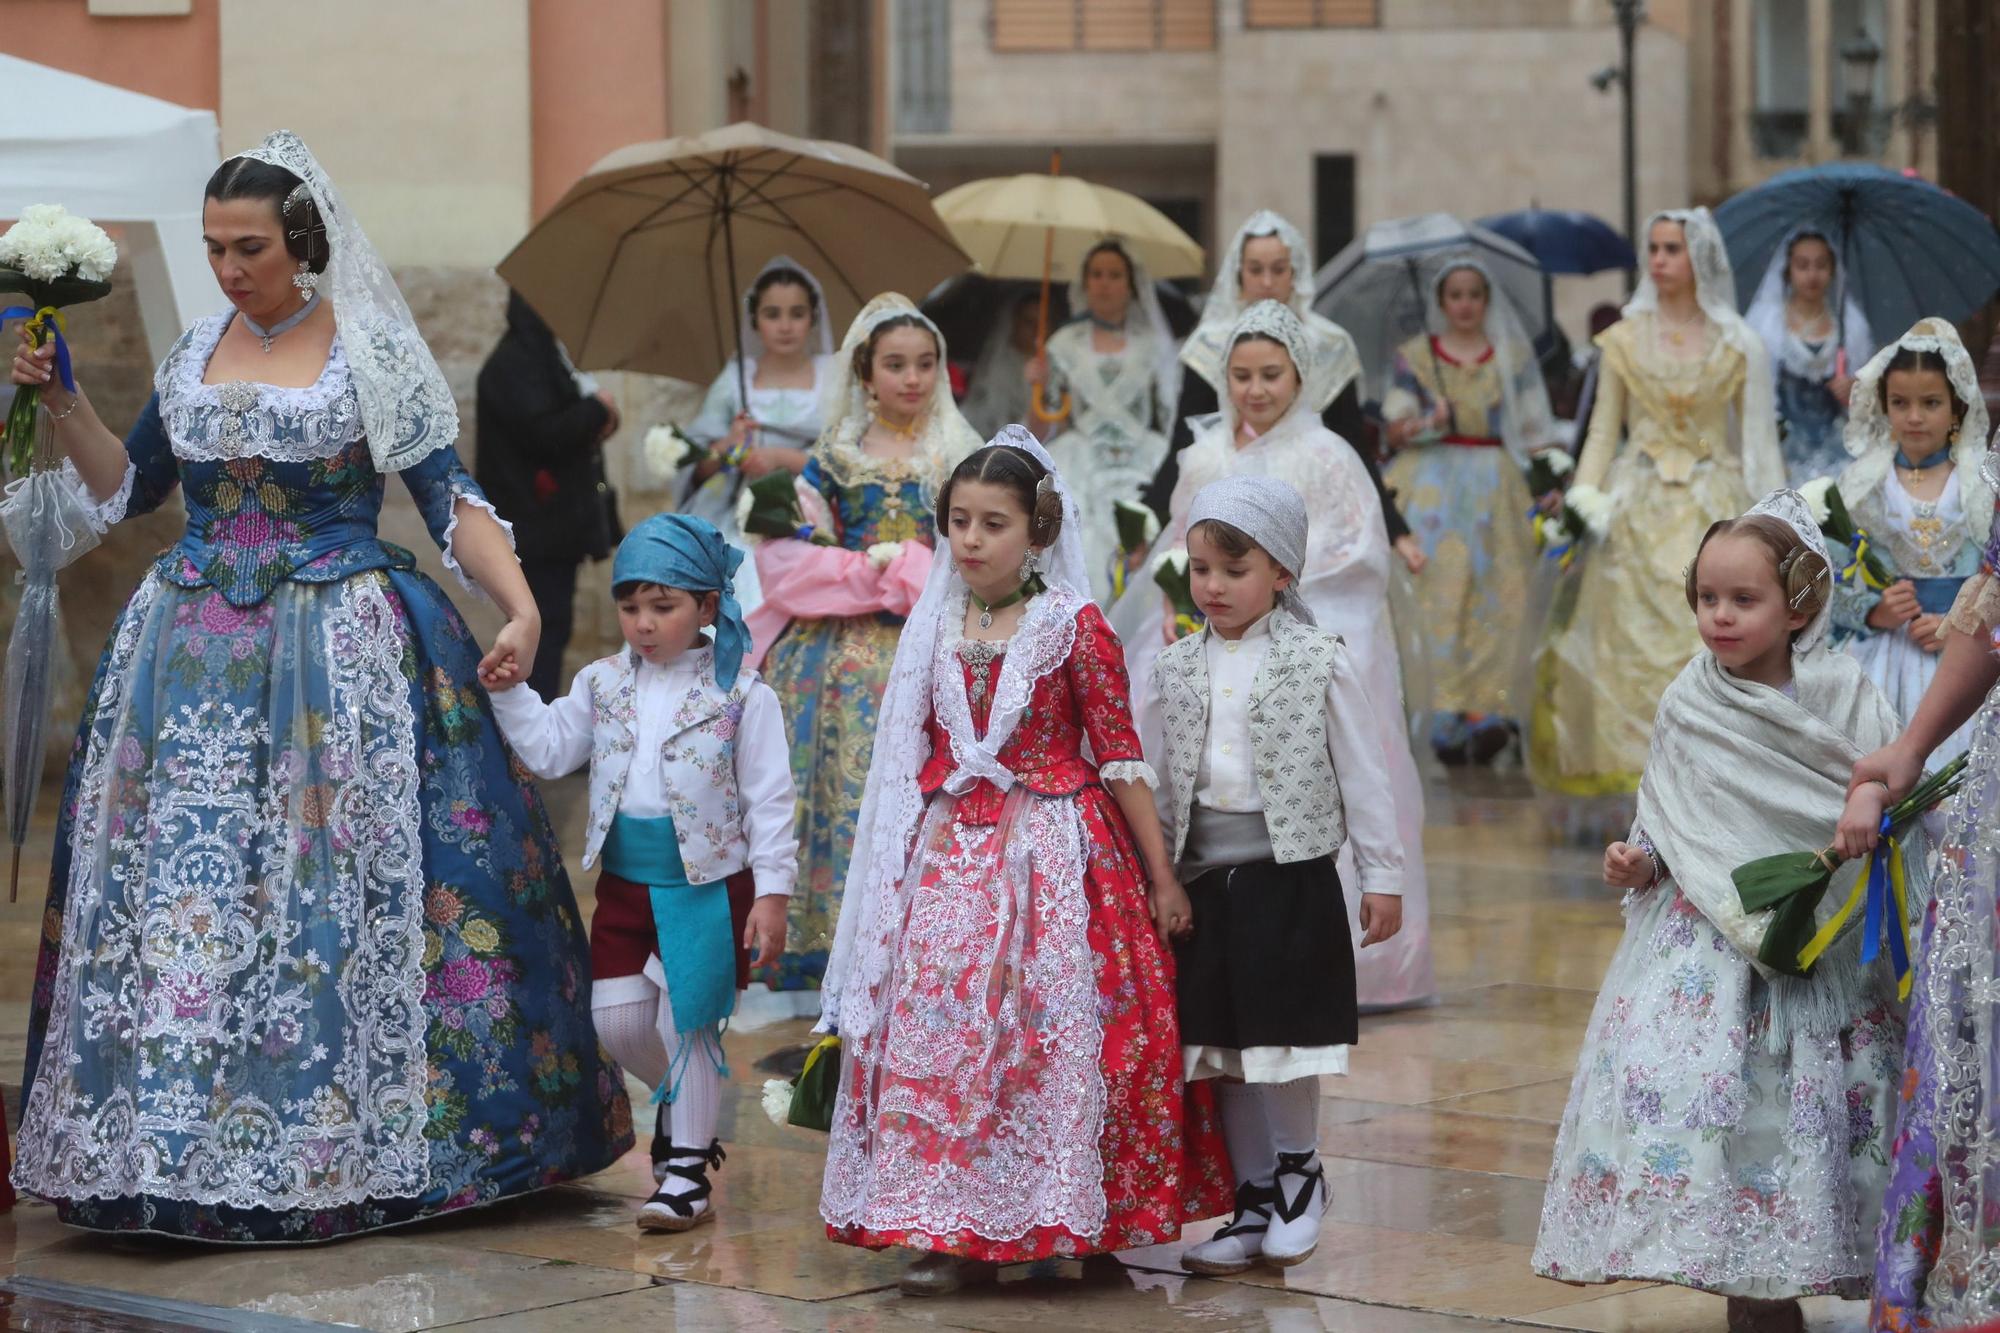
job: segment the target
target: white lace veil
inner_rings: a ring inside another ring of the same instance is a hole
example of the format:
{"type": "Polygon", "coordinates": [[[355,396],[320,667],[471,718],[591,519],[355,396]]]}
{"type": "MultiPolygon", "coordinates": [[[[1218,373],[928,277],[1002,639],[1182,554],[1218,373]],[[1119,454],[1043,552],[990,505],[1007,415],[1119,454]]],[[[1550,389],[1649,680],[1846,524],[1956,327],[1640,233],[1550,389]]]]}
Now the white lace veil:
{"type": "Polygon", "coordinates": [[[965,420],[953,398],[946,363],[947,348],[941,330],[905,296],[892,292],[873,297],[857,314],[841,343],[833,375],[825,377],[821,406],[822,430],[819,449],[856,449],[872,418],[866,388],[853,371],[854,353],[879,326],[899,317],[909,317],[936,337],[939,354],[937,382],[923,422],[914,458],[927,491],[933,495],[957,462],[984,442],[965,420]]]}
{"type": "Polygon", "coordinates": [[[1811,622],[1793,639],[1792,650],[1795,656],[1809,653],[1823,644],[1829,628],[1833,601],[1831,583],[1834,566],[1823,535],[1808,503],[1799,492],[1780,488],[1768,495],[1748,512],[1745,516],[1759,515],[1777,518],[1795,531],[1808,549],[1819,557],[1828,573],[1826,577],[1829,583],[1822,606],[1811,622]]]}
{"type": "MultiPolygon", "coordinates": [[[[1121,243],[1115,250],[1127,264],[1136,294],[1133,301],[1145,330],[1153,360],[1154,401],[1158,421],[1171,422],[1179,401],[1181,373],[1178,351],[1171,326],[1165,315],[1156,287],[1144,266],[1121,243]]],[[[1083,267],[1080,263],[1078,273],[1069,286],[1068,297],[1073,319],[1088,319],[1083,267]]],[[[1116,244],[1116,237],[1106,239],[1116,244]]],[[[1128,312],[1127,323],[1132,323],[1128,312]]]]}
{"type": "Polygon", "coordinates": [[[765,349],[761,338],[756,331],[754,313],[750,303],[760,281],[773,270],[788,269],[803,277],[813,296],[814,324],[810,340],[812,356],[825,356],[833,351],[830,317],[824,290],[818,278],[802,264],[786,255],[777,255],[763,266],[742,293],[743,304],[739,343],[739,353],[746,367],[753,365],[764,356],[765,349]]]}
{"type": "Polygon", "coordinates": [[[1762,340],[1771,358],[1774,376],[1779,365],[1804,378],[1823,382],[1835,375],[1839,351],[1845,349],[1850,367],[1865,363],[1875,350],[1870,324],[1858,300],[1848,300],[1843,308],[1842,296],[1852,288],[1845,263],[1830,237],[1816,228],[1802,227],[1792,231],[1774,253],[1744,318],[1762,340]],[[1835,269],[1825,297],[1827,309],[1842,322],[1842,337],[1830,339],[1816,352],[1789,331],[1787,308],[1789,263],[1793,246],[1808,237],[1822,240],[1834,255],[1835,269]]]}
{"type": "MultiPolygon", "coordinates": [[[[1746,488],[1753,496],[1781,489],[1786,473],[1777,435],[1774,379],[1763,341],[1734,308],[1734,279],[1725,244],[1708,208],[1662,210],[1648,220],[1645,235],[1660,221],[1672,221],[1682,226],[1693,275],[1697,303],[1723,343],[1743,354],[1747,363],[1742,410],[1737,424],[1746,488]]],[[[1659,303],[1657,287],[1648,270],[1622,313],[1628,318],[1643,314],[1656,317],[1659,303]]]]}
{"type": "Polygon", "coordinates": [[[456,445],[460,422],[454,397],[388,267],[305,144],[293,132],[279,130],[242,156],[287,169],[306,184],[325,226],[330,259],[323,280],[354,385],[373,463],[383,473],[411,467],[437,449],[456,445]]]}
{"type": "Polygon", "coordinates": [[[1344,328],[1313,311],[1315,272],[1310,249],[1302,233],[1278,213],[1258,209],[1239,227],[1218,263],[1217,272],[1198,325],[1181,349],[1180,362],[1206,380],[1220,397],[1226,398],[1225,367],[1232,332],[1244,312],[1241,288],[1241,271],[1244,249],[1252,238],[1278,237],[1288,249],[1292,267],[1292,291],[1285,303],[1319,344],[1320,373],[1307,406],[1320,413],[1362,373],[1362,362],[1353,339],[1344,328]]]}
{"type": "Polygon", "coordinates": [[[1027,358],[1013,343],[1014,324],[1019,306],[1035,301],[1032,293],[1004,302],[986,336],[971,371],[971,385],[959,408],[973,429],[988,437],[998,433],[1004,425],[1026,421],[1030,400],[1025,374],[1027,358]]]}
{"type": "MultiPolygon", "coordinates": [[[[877,1000],[888,969],[916,832],[925,805],[917,777],[929,753],[924,729],[934,703],[937,665],[955,644],[963,621],[967,588],[942,538],[924,590],[905,623],[878,713],[873,749],[833,945],[823,983],[821,1031],[839,1031],[845,1038],[867,1035],[881,1017],[877,1000]]],[[[983,777],[1008,790],[1014,778],[996,759],[1025,710],[1036,680],[1068,659],[1077,611],[1091,600],[1089,572],[1083,550],[1081,509],[1040,441],[1018,424],[1005,427],[990,443],[1031,455],[1046,471],[1062,502],[1063,521],[1057,540],[1040,558],[1045,592],[1032,599],[1008,647],[984,736],[966,750],[944,791],[960,795],[983,777]]]]}
{"type": "Polygon", "coordinates": [[[1448,256],[1438,266],[1430,288],[1430,302],[1425,314],[1425,334],[1442,335],[1449,326],[1441,305],[1444,284],[1451,274],[1468,270],[1479,274],[1486,284],[1487,296],[1484,333],[1493,350],[1503,393],[1501,435],[1508,453],[1518,465],[1526,468],[1532,453],[1556,441],[1553,415],[1542,373],[1525,326],[1512,301],[1486,265],[1468,251],[1448,256]]]}
{"type": "Polygon", "coordinates": [[[1854,460],[1842,473],[1838,482],[1843,501],[1850,509],[1882,485],[1893,466],[1897,448],[1882,402],[1881,383],[1899,349],[1930,352],[1944,358],[1950,387],[1967,409],[1949,453],[1958,479],[1966,535],[1973,543],[1984,545],[1994,511],[1995,488],[1987,473],[1991,456],[1988,445],[1989,415],[1974,365],[1955,328],[1945,320],[1926,317],[1900,338],[1882,349],[1857,373],[1843,442],[1854,460]]]}

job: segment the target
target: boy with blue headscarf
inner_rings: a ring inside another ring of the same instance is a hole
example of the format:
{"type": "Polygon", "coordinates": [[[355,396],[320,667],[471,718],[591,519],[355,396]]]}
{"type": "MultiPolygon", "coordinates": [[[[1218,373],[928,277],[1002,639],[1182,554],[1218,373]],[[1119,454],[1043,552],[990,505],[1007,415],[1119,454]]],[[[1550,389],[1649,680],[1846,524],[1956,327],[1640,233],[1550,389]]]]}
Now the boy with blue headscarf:
{"type": "Polygon", "coordinates": [[[724,1060],[720,1037],[754,953],[759,967],[776,962],[784,944],[787,901],[797,873],[794,797],[787,740],[777,698],[742,661],[750,636],[733,592],[733,575],[744,558],[708,521],[682,514],[660,514],[643,521],[622,541],[613,563],[612,584],[627,649],[584,668],[565,697],[550,705],[519,684],[492,694],[497,721],[522,762],[541,778],[562,776],[589,762],[591,799],[584,867],[604,858],[591,928],[593,1016],[601,1043],[622,1065],[658,1088],[653,1158],[657,1190],[638,1212],[638,1226],[649,1231],[683,1231],[713,1220],[707,1170],[724,1160],[715,1132],[724,1060]]]}

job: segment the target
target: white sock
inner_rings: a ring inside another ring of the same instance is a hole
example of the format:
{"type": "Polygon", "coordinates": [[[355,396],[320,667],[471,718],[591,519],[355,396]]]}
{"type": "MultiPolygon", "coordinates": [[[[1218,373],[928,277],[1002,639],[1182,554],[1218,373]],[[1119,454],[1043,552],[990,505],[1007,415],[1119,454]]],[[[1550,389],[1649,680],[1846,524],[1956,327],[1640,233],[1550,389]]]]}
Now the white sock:
{"type": "Polygon", "coordinates": [[[1273,1147],[1265,1108],[1264,1087],[1231,1080],[1218,1080],[1214,1087],[1224,1136],[1237,1186],[1253,1183],[1269,1187],[1276,1164],[1276,1151],[1273,1147]]]}
{"type": "Polygon", "coordinates": [[[668,1067],[668,1054],[659,1032],[659,998],[648,999],[594,1008],[592,1015],[600,1043],[623,1068],[650,1087],[657,1087],[668,1067]]]}
{"type": "Polygon", "coordinates": [[[1283,1083],[1258,1086],[1270,1134],[1272,1161],[1277,1153],[1317,1153],[1320,1086],[1318,1076],[1306,1076],[1283,1083]]]}
{"type": "MultiPolygon", "coordinates": [[[[707,1149],[716,1136],[722,1078],[704,1034],[695,1036],[696,1048],[683,1053],[682,1044],[689,1040],[675,1028],[670,1000],[663,987],[658,1003],[657,1034],[666,1055],[666,1069],[678,1071],[679,1083],[667,1112],[670,1140],[676,1148],[707,1149]]],[[[661,1187],[669,1195],[679,1195],[695,1190],[695,1183],[670,1173],[661,1187]]],[[[672,1165],[687,1166],[694,1164],[691,1156],[674,1158],[672,1165]]]]}

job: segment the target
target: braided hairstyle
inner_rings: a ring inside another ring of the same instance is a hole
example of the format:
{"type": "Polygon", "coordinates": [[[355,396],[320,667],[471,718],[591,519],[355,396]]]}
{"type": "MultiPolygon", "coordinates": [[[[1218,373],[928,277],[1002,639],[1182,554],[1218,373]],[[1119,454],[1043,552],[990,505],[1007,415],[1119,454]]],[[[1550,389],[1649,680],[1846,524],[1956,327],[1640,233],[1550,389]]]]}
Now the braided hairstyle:
{"type": "Polygon", "coordinates": [[[1030,545],[1041,550],[1052,546],[1061,533],[1063,520],[1062,501],[1049,471],[1032,455],[1010,446],[994,444],[977,449],[957,465],[940,489],[935,509],[940,516],[949,515],[951,490],[960,482],[980,482],[1000,486],[1010,491],[1028,517],[1030,545]]]}
{"type": "MultiPolygon", "coordinates": [[[[1691,611],[1698,606],[1697,573],[1701,553],[1712,540],[1725,536],[1749,537],[1764,547],[1789,609],[1805,614],[1809,628],[1830,600],[1833,573],[1826,559],[1813,550],[1789,523],[1768,514],[1751,514],[1717,521],[1710,526],[1685,574],[1685,596],[1691,611]]],[[[1803,627],[1790,636],[1795,640],[1803,627]]]]}

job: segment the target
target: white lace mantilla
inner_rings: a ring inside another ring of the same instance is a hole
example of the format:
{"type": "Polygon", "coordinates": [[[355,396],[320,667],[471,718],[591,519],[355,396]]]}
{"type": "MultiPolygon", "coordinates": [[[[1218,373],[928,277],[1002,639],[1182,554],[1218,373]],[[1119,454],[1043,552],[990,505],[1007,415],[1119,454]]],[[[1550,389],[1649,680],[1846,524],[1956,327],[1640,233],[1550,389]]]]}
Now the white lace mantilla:
{"type": "Polygon", "coordinates": [[[326,610],[271,629],[288,669],[324,669],[330,697],[325,733],[305,760],[292,734],[273,735],[267,713],[193,695],[161,714],[150,747],[130,729],[128,686],[152,681],[142,650],[161,642],[156,617],[174,615],[173,592],[157,572],[147,576],[122,620],[106,664],[79,782],[61,950],[43,1059],[23,1114],[15,1181],[50,1199],[141,1196],[245,1208],[318,1209],[421,1194],[429,1186],[422,912],[424,890],[415,717],[402,664],[408,637],[384,582],[362,577],[296,596],[328,599],[326,610]]]}
{"type": "Polygon", "coordinates": [[[176,457],[191,462],[224,461],[254,457],[280,462],[305,462],[334,457],[363,436],[361,414],[341,337],[336,334],[317,382],[301,389],[240,381],[206,385],[203,381],[211,358],[233,315],[226,311],[200,320],[181,337],[155,375],[161,415],[176,457]]]}

